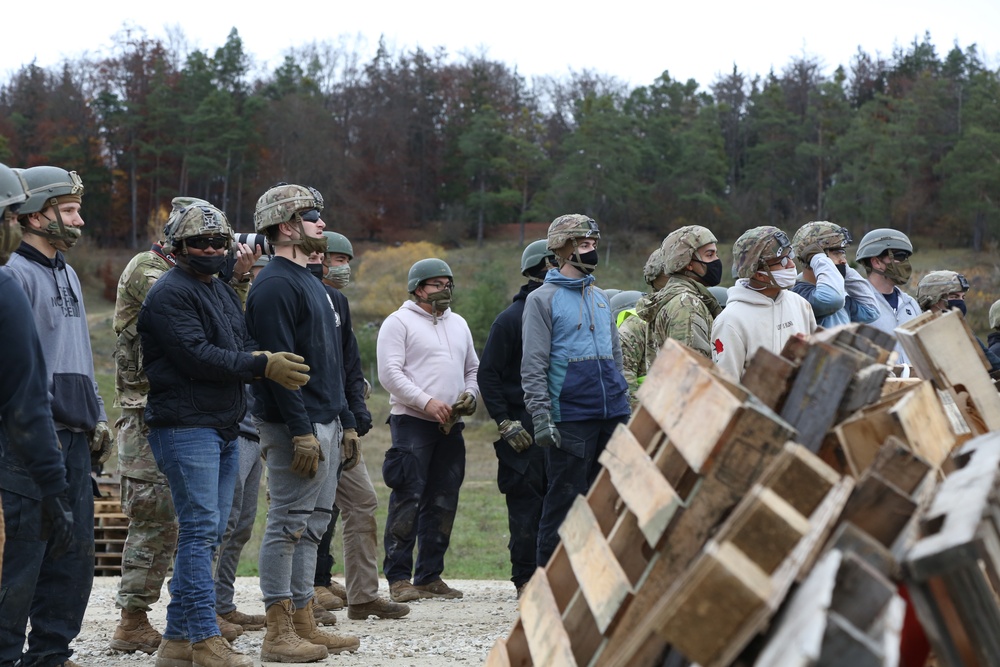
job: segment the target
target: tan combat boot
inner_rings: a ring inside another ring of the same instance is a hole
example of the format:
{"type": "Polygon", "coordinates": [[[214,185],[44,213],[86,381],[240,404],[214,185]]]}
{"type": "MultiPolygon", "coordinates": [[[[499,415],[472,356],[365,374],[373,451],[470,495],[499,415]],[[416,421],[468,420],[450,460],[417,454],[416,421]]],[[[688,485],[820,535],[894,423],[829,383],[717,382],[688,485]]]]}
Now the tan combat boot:
{"type": "Polygon", "coordinates": [[[340,598],[346,602],[348,601],[348,597],[346,589],[344,586],[335,580],[331,580],[331,584],[325,587],[334,595],[340,598]]]}
{"type": "Polygon", "coordinates": [[[242,627],[225,619],[217,614],[216,617],[217,625],[223,638],[230,642],[234,641],[238,636],[242,635],[244,631],[242,627]]]}
{"type": "Polygon", "coordinates": [[[325,647],[330,654],[338,654],[346,651],[351,652],[356,651],[360,646],[360,640],[356,637],[347,635],[341,636],[330,633],[318,627],[313,612],[313,600],[311,599],[304,608],[295,610],[292,615],[292,620],[295,632],[300,637],[309,641],[315,645],[325,647]]]}
{"type": "Polygon", "coordinates": [[[153,654],[160,645],[162,638],[161,633],[151,626],[147,618],[146,612],[141,610],[131,611],[122,609],[120,621],[114,632],[110,645],[113,650],[131,653],[138,650],[148,654],[153,654]]]}
{"type": "Polygon", "coordinates": [[[329,611],[335,611],[344,607],[344,599],[332,593],[327,587],[319,586],[314,586],[314,599],[317,605],[329,611]]]}
{"type": "Polygon", "coordinates": [[[265,615],[247,614],[235,609],[233,611],[219,615],[223,620],[229,623],[240,627],[245,631],[255,631],[262,630],[266,622],[265,615]]]}
{"type": "Polygon", "coordinates": [[[155,667],[192,667],[192,647],[189,641],[185,639],[168,639],[162,641],[157,651],[155,665],[155,667]]]}
{"type": "Polygon", "coordinates": [[[314,644],[300,637],[295,631],[292,620],[293,605],[289,598],[270,605],[266,610],[266,629],[260,656],[262,662],[281,662],[298,663],[313,662],[325,659],[330,652],[324,647],[314,644]]]}
{"type": "Polygon", "coordinates": [[[192,663],[194,667],[254,667],[252,658],[234,650],[227,640],[220,636],[216,635],[199,642],[192,644],[192,663]]]}

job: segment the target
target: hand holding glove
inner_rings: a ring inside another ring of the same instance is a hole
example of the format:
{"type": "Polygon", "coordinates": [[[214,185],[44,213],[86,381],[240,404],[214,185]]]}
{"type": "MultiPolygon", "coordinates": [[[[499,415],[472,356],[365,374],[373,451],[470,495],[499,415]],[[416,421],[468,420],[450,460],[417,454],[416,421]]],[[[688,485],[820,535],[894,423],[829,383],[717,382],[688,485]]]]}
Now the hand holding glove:
{"type": "Polygon", "coordinates": [[[561,444],[561,436],[552,419],[550,413],[546,412],[542,412],[533,416],[533,421],[535,437],[535,442],[542,447],[554,446],[559,447],[561,444]]]}
{"type": "Polygon", "coordinates": [[[817,255],[826,255],[826,249],[822,247],[819,243],[815,242],[804,246],[801,252],[796,259],[800,259],[808,265],[810,264],[813,257],[817,255]]]}
{"type": "Polygon", "coordinates": [[[267,357],[267,364],[265,370],[265,377],[275,382],[288,390],[297,390],[307,383],[310,378],[307,374],[310,369],[308,365],[304,364],[304,357],[288,352],[281,352],[273,353],[265,351],[252,353],[256,355],[261,353],[267,357]]]}
{"type": "Polygon", "coordinates": [[[498,428],[501,436],[514,450],[519,453],[528,449],[533,442],[531,435],[524,429],[520,421],[507,419],[501,422],[498,428]]]}
{"type": "Polygon", "coordinates": [[[357,466],[361,458],[361,442],[357,430],[348,428],[344,430],[341,443],[342,461],[342,470],[347,471],[357,466]]]}
{"type": "Polygon", "coordinates": [[[41,503],[43,518],[43,534],[51,543],[49,554],[54,558],[60,558],[70,549],[73,543],[73,526],[74,520],[68,499],[65,492],[44,497],[41,503]]]}
{"type": "Polygon", "coordinates": [[[470,392],[466,391],[461,394],[456,402],[452,406],[452,413],[461,416],[469,416],[473,415],[477,407],[477,402],[475,396],[470,392]]]}
{"type": "Polygon", "coordinates": [[[310,433],[305,435],[293,436],[292,440],[294,453],[291,465],[291,470],[300,476],[314,478],[318,470],[318,462],[325,459],[319,442],[315,435],[310,433]]]}
{"type": "Polygon", "coordinates": [[[359,437],[365,436],[371,429],[373,424],[371,414],[366,410],[353,413],[357,424],[357,433],[359,437]]]}
{"type": "Polygon", "coordinates": [[[99,465],[105,463],[110,456],[113,449],[114,440],[112,430],[106,421],[99,421],[90,435],[90,441],[91,461],[92,465],[99,465]]]}

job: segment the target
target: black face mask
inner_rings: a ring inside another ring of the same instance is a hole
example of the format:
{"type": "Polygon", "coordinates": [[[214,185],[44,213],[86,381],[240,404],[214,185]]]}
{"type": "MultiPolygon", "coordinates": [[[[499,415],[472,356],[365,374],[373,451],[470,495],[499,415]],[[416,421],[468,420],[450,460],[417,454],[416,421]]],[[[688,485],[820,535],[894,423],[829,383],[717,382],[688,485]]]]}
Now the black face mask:
{"type": "Polygon", "coordinates": [[[189,267],[194,271],[200,274],[207,275],[216,275],[221,271],[225,264],[227,258],[225,254],[212,256],[202,256],[196,257],[188,255],[186,260],[189,267]]]}
{"type": "Polygon", "coordinates": [[[577,253],[573,256],[577,259],[575,266],[585,273],[592,274],[596,268],[599,261],[597,248],[594,249],[582,254],[577,253]]]}
{"type": "Polygon", "coordinates": [[[307,264],[307,269],[316,277],[321,280],[322,280],[325,274],[325,269],[324,265],[320,263],[321,264],[307,264]]]}
{"type": "Polygon", "coordinates": [[[846,264],[835,264],[836,268],[841,275],[841,276],[846,278],[846,274],[847,266],[846,264]]]}
{"type": "Polygon", "coordinates": [[[721,281],[723,267],[721,259],[717,259],[709,262],[704,262],[700,260],[694,259],[697,262],[703,265],[707,272],[702,276],[697,279],[704,285],[708,287],[717,286],[721,281]]]}
{"type": "Polygon", "coordinates": [[[948,300],[947,303],[949,308],[955,309],[959,310],[964,317],[967,313],[967,309],[966,302],[961,299],[956,299],[954,300],[948,300]]]}

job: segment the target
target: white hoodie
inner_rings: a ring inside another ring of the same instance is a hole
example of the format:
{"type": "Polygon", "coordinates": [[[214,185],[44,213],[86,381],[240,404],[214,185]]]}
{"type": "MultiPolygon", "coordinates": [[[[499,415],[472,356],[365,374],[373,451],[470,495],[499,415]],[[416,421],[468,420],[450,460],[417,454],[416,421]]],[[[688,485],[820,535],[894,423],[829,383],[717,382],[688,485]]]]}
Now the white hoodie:
{"type": "Polygon", "coordinates": [[[780,354],[787,340],[797,334],[811,335],[818,327],[810,303],[791,290],[783,290],[773,299],[747,287],[745,279],[728,289],[728,298],[723,312],[715,319],[712,329],[713,359],[723,371],[736,380],[741,379],[748,363],[758,348],[762,347],[776,354],[780,354]]]}

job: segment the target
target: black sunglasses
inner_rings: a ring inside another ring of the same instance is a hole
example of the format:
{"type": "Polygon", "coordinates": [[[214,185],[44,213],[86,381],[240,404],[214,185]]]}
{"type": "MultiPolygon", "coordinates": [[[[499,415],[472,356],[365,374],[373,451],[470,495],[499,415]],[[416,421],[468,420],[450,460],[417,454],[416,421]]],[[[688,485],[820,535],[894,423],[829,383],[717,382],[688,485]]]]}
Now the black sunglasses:
{"type": "Polygon", "coordinates": [[[889,251],[888,254],[892,256],[897,262],[902,262],[908,260],[912,253],[902,250],[897,251],[889,251]]]}
{"type": "Polygon", "coordinates": [[[184,241],[188,247],[201,250],[205,250],[210,247],[217,250],[229,247],[229,237],[209,237],[201,236],[187,239],[184,241]]]}
{"type": "Polygon", "coordinates": [[[312,223],[319,221],[320,217],[320,211],[315,209],[314,209],[300,213],[302,220],[312,223]]]}

